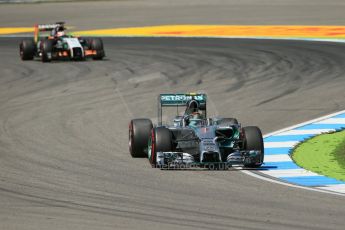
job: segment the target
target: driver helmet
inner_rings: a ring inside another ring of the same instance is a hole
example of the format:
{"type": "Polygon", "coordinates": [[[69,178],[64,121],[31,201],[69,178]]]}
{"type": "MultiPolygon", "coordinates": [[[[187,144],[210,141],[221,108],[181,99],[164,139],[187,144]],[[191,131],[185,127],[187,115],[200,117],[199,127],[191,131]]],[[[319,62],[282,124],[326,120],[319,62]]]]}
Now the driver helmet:
{"type": "Polygon", "coordinates": [[[201,124],[203,118],[201,114],[199,112],[195,112],[193,113],[192,113],[189,119],[189,124],[187,125],[192,126],[194,127],[197,126],[201,124]]]}
{"type": "Polygon", "coordinates": [[[65,30],[66,29],[62,26],[58,26],[56,29],[56,36],[58,37],[65,36],[66,35],[65,30]]]}

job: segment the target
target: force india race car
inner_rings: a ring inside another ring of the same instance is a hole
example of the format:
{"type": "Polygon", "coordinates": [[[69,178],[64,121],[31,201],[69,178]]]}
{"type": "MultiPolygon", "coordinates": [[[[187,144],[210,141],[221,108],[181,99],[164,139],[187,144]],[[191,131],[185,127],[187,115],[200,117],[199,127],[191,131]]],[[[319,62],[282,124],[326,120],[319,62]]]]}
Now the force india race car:
{"type": "Polygon", "coordinates": [[[103,43],[100,38],[86,39],[66,35],[65,30],[66,30],[63,22],[59,22],[55,24],[34,25],[34,39],[25,39],[21,41],[20,46],[20,56],[22,60],[32,60],[36,57],[41,58],[42,62],[49,62],[52,60],[62,59],[83,60],[89,56],[95,60],[101,60],[105,55],[103,47],[103,43]],[[42,36],[41,32],[50,32],[49,37],[47,34],[42,36]]]}
{"type": "Polygon", "coordinates": [[[160,94],[158,98],[158,125],[153,125],[151,120],[144,118],[131,120],[129,126],[129,151],[133,157],[148,157],[152,167],[165,168],[177,168],[198,167],[211,168],[229,167],[233,165],[241,165],[245,167],[259,167],[263,164],[264,154],[263,137],[260,129],[255,126],[241,127],[236,118],[207,117],[207,109],[206,104],[207,98],[206,94],[190,94],[160,94]],[[162,118],[163,109],[169,107],[175,107],[176,115],[171,125],[163,125],[162,118]],[[180,107],[184,108],[184,112],[182,116],[178,112],[180,107]]]}

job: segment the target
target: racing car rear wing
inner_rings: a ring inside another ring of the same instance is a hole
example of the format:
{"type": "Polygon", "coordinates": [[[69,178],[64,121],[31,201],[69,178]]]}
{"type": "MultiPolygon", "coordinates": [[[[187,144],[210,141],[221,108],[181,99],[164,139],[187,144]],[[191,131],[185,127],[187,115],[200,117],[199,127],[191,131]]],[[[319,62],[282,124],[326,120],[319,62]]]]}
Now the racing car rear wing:
{"type": "Polygon", "coordinates": [[[39,38],[39,32],[51,31],[55,29],[55,28],[60,26],[64,26],[65,23],[63,22],[58,22],[54,24],[38,24],[34,25],[34,40],[37,44],[37,42],[39,38]]]}
{"type": "Polygon", "coordinates": [[[186,106],[189,101],[194,100],[198,102],[200,106],[200,108],[198,109],[205,111],[206,114],[206,107],[207,95],[203,93],[180,93],[176,94],[160,94],[158,97],[158,124],[162,126],[162,108],[165,107],[177,107],[177,110],[179,106],[186,106]]]}
{"type": "Polygon", "coordinates": [[[206,94],[192,93],[186,93],[184,94],[161,94],[159,95],[159,99],[161,106],[173,106],[186,105],[187,102],[191,100],[195,100],[199,102],[201,104],[205,104],[207,99],[207,98],[206,94]]]}

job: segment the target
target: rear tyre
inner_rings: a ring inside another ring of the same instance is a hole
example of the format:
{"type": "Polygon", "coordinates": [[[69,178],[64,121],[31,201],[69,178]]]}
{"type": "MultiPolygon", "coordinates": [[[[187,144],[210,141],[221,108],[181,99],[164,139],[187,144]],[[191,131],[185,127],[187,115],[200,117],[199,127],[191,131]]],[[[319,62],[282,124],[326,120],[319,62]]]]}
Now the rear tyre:
{"type": "Polygon", "coordinates": [[[147,153],[148,141],[150,136],[151,130],[153,126],[151,120],[147,119],[132,119],[129,125],[129,150],[132,157],[147,157],[147,153]]]}
{"type": "Polygon", "coordinates": [[[22,60],[33,60],[35,52],[35,43],[33,39],[26,39],[21,41],[19,48],[20,52],[20,56],[22,60]]]}
{"type": "Polygon", "coordinates": [[[260,155],[255,163],[248,164],[244,164],[245,167],[252,167],[256,168],[261,166],[264,160],[264,147],[262,133],[260,129],[258,127],[254,126],[243,127],[245,138],[244,145],[244,149],[248,151],[252,150],[261,151],[260,155]]]}
{"type": "Polygon", "coordinates": [[[154,167],[156,166],[157,152],[167,152],[172,151],[173,147],[172,140],[172,135],[171,131],[167,128],[163,127],[159,127],[152,129],[151,136],[151,153],[149,157],[149,160],[153,168],[154,167]]]}
{"type": "Polygon", "coordinates": [[[91,40],[91,49],[96,51],[96,55],[92,56],[93,60],[102,60],[105,55],[104,49],[103,47],[103,43],[101,39],[99,38],[95,38],[91,40]]]}
{"type": "Polygon", "coordinates": [[[53,47],[54,41],[49,39],[45,39],[47,40],[42,40],[41,45],[41,58],[42,62],[50,62],[52,59],[53,51],[53,47]]]}
{"type": "Polygon", "coordinates": [[[237,119],[235,118],[224,118],[220,120],[218,124],[221,125],[229,125],[229,126],[233,125],[237,125],[239,124],[237,119]]]}

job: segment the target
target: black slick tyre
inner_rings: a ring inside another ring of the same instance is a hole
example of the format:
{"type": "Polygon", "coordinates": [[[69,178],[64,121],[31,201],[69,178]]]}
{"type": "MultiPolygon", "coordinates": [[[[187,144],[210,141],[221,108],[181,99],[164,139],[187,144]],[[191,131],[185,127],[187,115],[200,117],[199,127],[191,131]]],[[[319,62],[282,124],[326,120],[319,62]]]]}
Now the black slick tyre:
{"type": "Polygon", "coordinates": [[[243,127],[245,137],[244,146],[245,150],[249,151],[252,150],[261,151],[261,155],[260,155],[255,163],[247,164],[243,165],[246,167],[250,167],[254,168],[259,167],[261,166],[264,160],[264,147],[262,133],[260,129],[258,127],[254,126],[243,127]]]}
{"type": "Polygon", "coordinates": [[[96,54],[92,57],[94,61],[95,60],[102,60],[105,55],[103,44],[102,40],[99,38],[95,38],[91,40],[91,49],[96,51],[96,54]]]}
{"type": "Polygon", "coordinates": [[[148,142],[151,132],[151,130],[153,126],[151,120],[142,118],[143,119],[134,119],[130,121],[129,126],[129,151],[132,157],[147,157],[147,152],[148,142]]]}
{"type": "Polygon", "coordinates": [[[22,40],[19,47],[20,55],[21,59],[24,60],[33,60],[35,53],[35,43],[33,39],[26,39],[22,40]]]}
{"type": "Polygon", "coordinates": [[[163,127],[159,127],[152,129],[151,136],[151,155],[149,156],[149,160],[153,168],[154,167],[156,166],[157,152],[167,152],[172,151],[173,147],[172,140],[172,135],[171,131],[167,128],[163,127]]]}
{"type": "Polygon", "coordinates": [[[53,47],[54,41],[49,39],[45,39],[47,40],[42,40],[41,45],[41,58],[42,62],[50,62],[52,59],[53,51],[53,47]]]}

